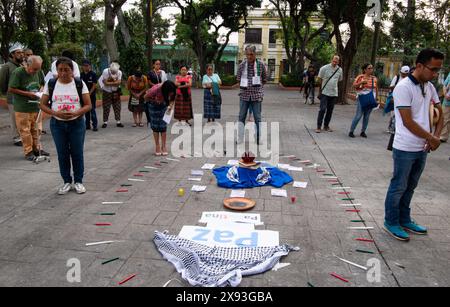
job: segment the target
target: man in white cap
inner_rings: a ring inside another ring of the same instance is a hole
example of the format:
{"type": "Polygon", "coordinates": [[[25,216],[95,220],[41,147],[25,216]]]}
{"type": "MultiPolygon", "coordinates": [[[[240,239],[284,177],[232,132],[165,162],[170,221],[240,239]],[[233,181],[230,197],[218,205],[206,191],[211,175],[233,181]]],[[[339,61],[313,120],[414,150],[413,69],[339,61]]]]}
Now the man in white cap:
{"type": "MultiPolygon", "coordinates": [[[[407,77],[410,72],[410,67],[408,66],[402,66],[400,70],[400,74],[397,74],[393,79],[390,85],[390,92],[392,96],[392,94],[397,84],[401,81],[407,77]]],[[[395,116],[392,111],[391,114],[392,114],[388,127],[388,131],[386,132],[393,134],[395,133],[395,116]]],[[[392,100],[392,104],[394,103],[392,100]]]]}
{"type": "Polygon", "coordinates": [[[0,72],[0,92],[3,94],[7,94],[7,103],[11,121],[11,131],[14,145],[18,146],[22,146],[21,138],[17,129],[14,109],[13,104],[13,98],[12,93],[8,93],[8,87],[9,81],[13,71],[17,68],[22,64],[24,54],[23,51],[23,46],[17,43],[9,48],[9,54],[10,58],[8,62],[1,67],[0,72]]]}

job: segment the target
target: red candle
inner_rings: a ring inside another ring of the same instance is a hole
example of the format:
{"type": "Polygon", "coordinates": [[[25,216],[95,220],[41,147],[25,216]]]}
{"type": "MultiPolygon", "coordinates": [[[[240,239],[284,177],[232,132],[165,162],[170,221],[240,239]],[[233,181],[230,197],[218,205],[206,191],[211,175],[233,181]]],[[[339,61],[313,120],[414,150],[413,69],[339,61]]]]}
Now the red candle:
{"type": "Polygon", "coordinates": [[[342,277],[335,273],[331,273],[330,275],[338,279],[347,283],[348,283],[350,282],[346,279],[342,277]]]}
{"type": "Polygon", "coordinates": [[[294,196],[291,197],[291,202],[294,203],[296,202],[296,197],[294,196]]]}
{"type": "Polygon", "coordinates": [[[130,276],[119,282],[118,284],[121,285],[125,283],[135,277],[137,274],[134,274],[130,276]]]}

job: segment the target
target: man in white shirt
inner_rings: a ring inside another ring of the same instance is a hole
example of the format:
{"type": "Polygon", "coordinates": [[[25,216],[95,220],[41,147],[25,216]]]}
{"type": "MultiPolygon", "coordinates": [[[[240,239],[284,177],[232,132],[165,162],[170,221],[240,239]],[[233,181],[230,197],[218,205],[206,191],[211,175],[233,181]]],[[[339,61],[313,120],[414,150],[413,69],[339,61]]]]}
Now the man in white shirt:
{"type": "MultiPolygon", "coordinates": [[[[393,100],[392,95],[392,93],[398,83],[407,77],[410,72],[410,67],[408,66],[403,66],[400,71],[400,74],[397,74],[392,80],[390,86],[390,96],[387,98],[393,100]]],[[[395,134],[395,116],[392,110],[390,121],[388,127],[388,133],[395,134]]],[[[389,102],[393,104],[393,101],[389,102]]]]}
{"type": "Polygon", "coordinates": [[[116,126],[122,128],[124,127],[121,121],[121,109],[120,90],[120,86],[122,82],[122,73],[120,70],[120,66],[117,62],[112,62],[109,68],[106,68],[103,72],[98,82],[102,88],[103,92],[102,96],[103,100],[103,122],[102,128],[106,128],[108,123],[111,106],[113,107],[115,117],[116,121],[116,126]]]}
{"type": "Polygon", "coordinates": [[[397,239],[403,241],[409,241],[409,236],[406,231],[423,235],[427,234],[426,228],[415,223],[411,218],[411,210],[410,205],[413,195],[425,166],[428,152],[437,150],[440,145],[440,136],[443,125],[443,120],[441,116],[434,133],[430,117],[430,108],[435,107],[442,111],[436,89],[430,81],[437,77],[443,65],[444,55],[439,51],[432,49],[424,49],[419,54],[416,60],[416,68],[414,72],[398,83],[394,90],[394,98],[396,122],[396,132],[393,147],[394,173],[387,194],[385,202],[385,230],[397,239]]]}

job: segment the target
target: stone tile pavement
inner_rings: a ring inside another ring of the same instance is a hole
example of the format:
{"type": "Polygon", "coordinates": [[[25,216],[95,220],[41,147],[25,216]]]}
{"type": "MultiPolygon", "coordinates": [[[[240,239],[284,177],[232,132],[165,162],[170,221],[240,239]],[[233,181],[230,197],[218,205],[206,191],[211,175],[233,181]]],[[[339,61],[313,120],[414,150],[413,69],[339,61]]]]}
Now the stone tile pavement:
{"type": "MultiPolygon", "coordinates": [[[[7,128],[0,128],[0,286],[116,286],[119,281],[133,273],[138,275],[123,286],[161,286],[173,278],[182,279],[172,265],[162,259],[152,242],[154,230],[178,233],[184,225],[197,225],[201,212],[222,210],[222,201],[230,192],[216,186],[214,176],[207,170],[201,182],[209,186],[205,193],[194,194],[189,191],[192,183],[187,180],[191,169],[199,169],[205,162],[223,166],[229,158],[190,158],[162,165],[161,170],[144,173],[145,183],[133,182],[128,193],[115,193],[117,189],[145,165],[153,166],[162,159],[153,156],[153,144],[147,128],[131,128],[131,115],[123,104],[122,117],[127,128],[121,129],[113,125],[96,133],[88,130],[85,145],[86,186],[89,192],[81,196],[73,193],[60,197],[55,192],[61,183],[54,145],[50,135],[43,135],[42,141],[46,150],[52,153],[52,163],[32,164],[23,160],[21,149],[11,145],[7,128]],[[67,283],[67,261],[70,257],[80,259],[82,270],[81,283],[67,283]],[[106,240],[121,240],[115,244],[86,247],[85,243],[106,240]],[[124,201],[122,205],[102,205],[101,201],[124,201]],[[112,227],[98,227],[93,225],[100,222],[112,223],[112,227]],[[181,187],[187,191],[184,197],[178,197],[177,191],[181,187]],[[116,216],[99,216],[98,212],[115,212],[116,216]],[[121,259],[102,266],[103,261],[117,257],[121,259]]],[[[289,267],[242,279],[241,287],[307,286],[307,281],[317,286],[348,287],[450,286],[450,248],[449,165],[450,147],[446,144],[429,156],[427,166],[413,201],[413,214],[417,221],[429,227],[430,235],[421,237],[413,236],[410,243],[397,242],[382,230],[385,195],[392,171],[392,160],[389,152],[385,150],[389,136],[385,133],[388,119],[379,112],[373,112],[367,139],[346,137],[356,106],[336,106],[332,126],[337,132],[314,134],[318,106],[305,105],[297,92],[283,91],[274,86],[266,88],[263,115],[265,122],[280,122],[280,153],[314,161],[327,171],[339,177],[344,186],[351,186],[353,202],[363,204],[360,214],[347,212],[339,204],[346,203],[313,168],[291,173],[295,180],[308,180],[308,189],[297,189],[287,186],[288,194],[298,197],[294,205],[290,200],[270,197],[270,187],[247,190],[247,195],[258,202],[253,212],[260,213],[265,225],[258,228],[279,231],[281,242],[300,246],[302,251],[290,253],[282,262],[292,263],[289,267]],[[333,254],[365,266],[370,258],[379,259],[381,267],[381,282],[369,282],[365,272],[340,261],[333,254]],[[349,220],[361,220],[375,230],[347,230],[351,226],[364,226],[349,220]],[[351,282],[344,283],[330,276],[333,271],[351,282]],[[358,237],[374,239],[375,243],[355,242],[358,237]],[[372,250],[374,255],[358,253],[356,249],[372,250]]],[[[238,109],[237,90],[223,91],[223,122],[236,120],[238,109]]],[[[202,91],[193,90],[194,111],[202,113],[202,91]]],[[[8,120],[6,110],[0,110],[0,127],[6,127],[8,120]]],[[[189,286],[185,283],[174,282],[171,286],[189,286]]],[[[101,107],[96,111],[101,116],[101,107]]]]}

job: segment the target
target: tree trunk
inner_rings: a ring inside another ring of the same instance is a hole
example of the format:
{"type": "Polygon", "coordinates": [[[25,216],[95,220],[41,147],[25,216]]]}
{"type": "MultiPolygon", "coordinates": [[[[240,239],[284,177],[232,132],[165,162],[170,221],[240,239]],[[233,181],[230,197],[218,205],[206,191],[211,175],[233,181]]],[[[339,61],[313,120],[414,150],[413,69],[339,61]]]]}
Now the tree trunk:
{"type": "Polygon", "coordinates": [[[407,23],[407,28],[405,40],[406,44],[405,45],[404,52],[405,58],[409,64],[412,64],[410,59],[409,56],[411,56],[413,51],[410,42],[415,41],[413,40],[414,30],[415,21],[416,7],[416,0],[408,0],[408,4],[406,17],[407,23]]]}
{"type": "Polygon", "coordinates": [[[152,56],[153,50],[153,17],[154,11],[153,0],[147,0],[146,2],[145,9],[146,11],[144,15],[146,18],[146,42],[147,48],[146,53],[149,71],[153,70],[153,54],[152,56]]]}
{"type": "Polygon", "coordinates": [[[27,30],[31,32],[33,32],[37,30],[37,18],[36,5],[36,1],[34,0],[26,0],[25,13],[25,21],[27,26],[27,30]]]}
{"type": "Polygon", "coordinates": [[[106,45],[109,55],[111,61],[119,61],[119,56],[117,44],[114,37],[114,30],[115,20],[116,14],[115,14],[113,5],[111,0],[105,0],[105,35],[106,45]]]}
{"type": "Polygon", "coordinates": [[[131,37],[129,31],[128,26],[126,23],[122,9],[120,9],[117,15],[119,23],[118,24],[120,28],[120,30],[124,40],[125,46],[128,47],[131,41],[131,37]]]}

